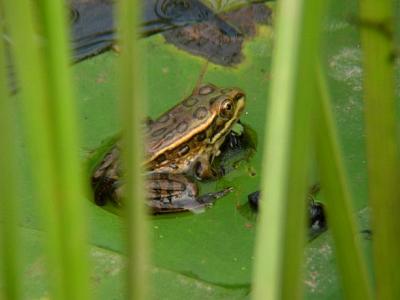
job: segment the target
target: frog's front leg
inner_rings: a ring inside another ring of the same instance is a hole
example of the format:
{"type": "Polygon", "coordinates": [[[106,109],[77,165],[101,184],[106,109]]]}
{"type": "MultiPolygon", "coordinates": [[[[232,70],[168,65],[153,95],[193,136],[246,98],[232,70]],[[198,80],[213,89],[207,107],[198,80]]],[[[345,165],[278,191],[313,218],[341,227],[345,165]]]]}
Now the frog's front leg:
{"type": "Polygon", "coordinates": [[[148,191],[147,202],[155,214],[166,213],[171,213],[185,211],[190,211],[197,213],[204,211],[205,208],[210,205],[218,199],[232,190],[230,189],[225,189],[221,191],[213,193],[209,193],[198,197],[198,190],[197,185],[184,175],[180,174],[158,173],[152,173],[147,179],[148,191]]]}
{"type": "Polygon", "coordinates": [[[212,166],[211,160],[212,160],[210,155],[204,155],[200,157],[199,157],[195,163],[194,166],[193,172],[195,177],[200,180],[214,180],[220,178],[223,172],[219,171],[212,166]]]}

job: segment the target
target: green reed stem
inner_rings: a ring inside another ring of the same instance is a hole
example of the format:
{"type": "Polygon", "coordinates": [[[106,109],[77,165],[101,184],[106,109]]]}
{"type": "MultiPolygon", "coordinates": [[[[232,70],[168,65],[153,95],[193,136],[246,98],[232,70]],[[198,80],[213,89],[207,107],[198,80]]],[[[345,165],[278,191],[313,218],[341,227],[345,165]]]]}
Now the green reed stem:
{"type": "Polygon", "coordinates": [[[302,297],[302,272],[303,250],[305,241],[306,213],[306,200],[311,138],[311,125],[310,120],[315,91],[312,81],[308,80],[313,74],[312,70],[319,50],[319,32],[324,11],[325,1],[282,0],[278,4],[275,48],[272,69],[273,78],[271,82],[270,101],[267,118],[262,183],[262,195],[256,244],[256,257],[254,265],[254,299],[298,299],[302,297]]]}
{"type": "Polygon", "coordinates": [[[321,181],[328,217],[328,225],[332,233],[335,243],[335,251],[340,272],[340,276],[346,299],[372,299],[371,285],[368,279],[366,267],[361,250],[360,241],[360,235],[353,215],[352,202],[348,187],[346,174],[337,137],[336,129],[332,113],[331,102],[326,81],[320,68],[316,68],[317,72],[314,76],[319,99],[316,111],[316,141],[318,164],[321,181]]]}
{"type": "Polygon", "coordinates": [[[88,256],[86,242],[87,235],[84,208],[84,183],[78,149],[78,132],[76,106],[72,88],[70,63],[69,34],[67,30],[67,18],[64,1],[58,0],[43,0],[41,4],[43,30],[46,40],[45,49],[45,65],[46,69],[48,94],[51,101],[49,105],[53,126],[52,132],[57,170],[57,184],[60,191],[58,195],[58,209],[62,240],[64,292],[67,299],[89,299],[89,285],[88,256]]]}
{"type": "Polygon", "coordinates": [[[124,148],[123,155],[125,164],[126,186],[126,199],[128,234],[127,238],[128,246],[128,278],[127,287],[128,299],[145,299],[147,294],[147,284],[146,267],[148,260],[147,254],[148,252],[146,236],[147,230],[146,226],[145,201],[145,195],[142,174],[143,152],[144,148],[143,136],[141,132],[141,122],[144,116],[144,111],[143,107],[146,100],[144,93],[143,68],[141,68],[141,56],[138,39],[139,35],[138,33],[140,1],[124,0],[120,0],[118,7],[118,15],[121,43],[121,56],[119,60],[120,76],[120,98],[122,102],[122,113],[124,124],[124,148]]]}
{"type": "Polygon", "coordinates": [[[364,86],[365,114],[369,185],[369,199],[372,210],[372,217],[374,260],[376,275],[376,298],[381,299],[400,299],[400,242],[398,238],[400,230],[400,220],[398,216],[400,209],[399,185],[400,179],[398,135],[398,123],[395,90],[394,63],[394,24],[394,2],[390,0],[375,1],[371,0],[360,1],[360,15],[359,24],[361,31],[361,36],[364,64],[364,86]]]}
{"type": "MultiPolygon", "coordinates": [[[[0,189],[1,193],[0,202],[0,245],[2,245],[0,249],[0,277],[4,291],[4,299],[13,299],[17,300],[21,298],[21,277],[20,266],[21,254],[19,246],[18,215],[18,211],[19,205],[16,193],[17,189],[17,174],[16,151],[14,123],[12,117],[14,113],[11,100],[9,96],[7,72],[7,63],[5,57],[5,46],[3,36],[3,27],[0,25],[0,130],[1,134],[0,145],[1,152],[0,159],[0,189]]],[[[2,11],[0,5],[0,15],[3,15],[2,11]]]]}
{"type": "Polygon", "coordinates": [[[62,240],[61,232],[59,228],[56,203],[60,191],[56,185],[56,176],[55,161],[52,146],[51,133],[52,123],[49,115],[48,96],[46,92],[46,79],[39,44],[40,40],[36,34],[32,1],[16,0],[6,0],[2,2],[4,9],[4,15],[7,27],[11,37],[14,66],[18,77],[21,97],[22,116],[30,160],[30,165],[35,191],[33,200],[40,206],[42,214],[40,216],[46,231],[45,239],[46,251],[48,259],[47,264],[53,299],[63,299],[61,280],[62,240]]]}

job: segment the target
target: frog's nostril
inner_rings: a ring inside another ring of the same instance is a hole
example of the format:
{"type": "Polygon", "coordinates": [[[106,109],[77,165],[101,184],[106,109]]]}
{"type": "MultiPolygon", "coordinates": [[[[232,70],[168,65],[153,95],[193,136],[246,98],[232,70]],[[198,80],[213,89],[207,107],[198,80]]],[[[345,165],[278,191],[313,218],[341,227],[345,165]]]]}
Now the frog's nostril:
{"type": "Polygon", "coordinates": [[[240,99],[244,98],[244,93],[239,92],[239,93],[236,94],[234,98],[234,101],[238,101],[240,99]]]}

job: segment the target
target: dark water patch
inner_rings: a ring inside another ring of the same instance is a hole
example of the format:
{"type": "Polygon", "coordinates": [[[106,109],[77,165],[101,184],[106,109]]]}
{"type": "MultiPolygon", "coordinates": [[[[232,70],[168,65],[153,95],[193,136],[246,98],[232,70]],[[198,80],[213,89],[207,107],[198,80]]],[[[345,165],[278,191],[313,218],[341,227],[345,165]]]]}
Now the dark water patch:
{"type": "MultiPolygon", "coordinates": [[[[199,0],[143,0],[143,21],[140,27],[140,34],[144,37],[163,32],[167,41],[192,54],[204,57],[215,63],[228,66],[239,63],[243,58],[241,51],[243,42],[246,38],[250,38],[256,34],[256,24],[268,23],[272,12],[263,4],[253,4],[228,13],[217,15],[199,0]]],[[[84,59],[98,54],[110,49],[117,40],[114,13],[115,0],[66,0],[70,17],[71,44],[73,56],[71,62],[78,62],[84,59]]],[[[11,91],[16,92],[17,86],[11,60],[7,56],[11,91]]],[[[12,43],[11,39],[5,33],[3,37],[7,44],[12,43]]]]}
{"type": "Polygon", "coordinates": [[[241,128],[240,132],[233,130],[226,136],[224,141],[220,148],[221,154],[215,158],[215,163],[217,167],[219,172],[223,175],[228,174],[237,169],[241,163],[249,164],[250,160],[255,153],[257,148],[257,138],[256,133],[250,126],[246,124],[240,123],[241,128]]]}
{"type": "Polygon", "coordinates": [[[73,52],[73,61],[76,62],[86,58],[100,53],[108,49],[112,46],[116,39],[114,22],[113,17],[113,2],[110,0],[69,0],[69,5],[72,41],[71,41],[73,52]]]}
{"type": "MultiPolygon", "coordinates": [[[[78,61],[97,54],[109,49],[117,39],[115,31],[116,28],[114,20],[114,1],[108,0],[69,0],[72,41],[72,46],[74,55],[73,60],[78,61]]],[[[143,20],[140,27],[140,35],[144,37],[150,36],[159,33],[203,22],[210,22],[214,24],[229,37],[234,37],[239,34],[237,30],[219,17],[199,0],[143,0],[143,20]]]]}
{"type": "MultiPolygon", "coordinates": [[[[308,223],[308,239],[312,240],[327,230],[327,226],[326,215],[324,205],[320,202],[315,201],[314,198],[319,190],[319,185],[313,185],[310,189],[305,201],[308,201],[307,213],[308,223]]],[[[241,206],[237,209],[241,214],[254,223],[256,222],[257,214],[259,209],[260,195],[260,191],[256,191],[248,195],[248,200],[247,204],[241,206]]]]}
{"type": "Polygon", "coordinates": [[[168,42],[183,50],[195,55],[201,56],[217,64],[227,66],[231,66],[239,63],[243,60],[242,47],[245,40],[255,36],[257,31],[257,24],[270,24],[272,11],[262,3],[258,3],[219,15],[219,20],[223,20],[227,24],[236,29],[237,34],[227,33],[224,26],[214,20],[210,20],[164,32],[163,34],[168,42]]]}
{"type": "Polygon", "coordinates": [[[214,12],[200,1],[198,0],[151,0],[149,1],[145,1],[142,28],[141,32],[143,36],[148,36],[157,33],[166,31],[177,28],[199,23],[213,21],[224,30],[227,35],[234,36],[239,33],[234,28],[214,14],[214,12]]]}

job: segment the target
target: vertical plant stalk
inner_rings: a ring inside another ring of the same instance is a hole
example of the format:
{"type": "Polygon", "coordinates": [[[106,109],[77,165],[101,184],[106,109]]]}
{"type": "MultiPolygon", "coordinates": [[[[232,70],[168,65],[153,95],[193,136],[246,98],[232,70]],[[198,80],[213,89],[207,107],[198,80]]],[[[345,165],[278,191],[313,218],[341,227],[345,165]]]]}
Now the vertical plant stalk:
{"type": "Polygon", "coordinates": [[[138,31],[140,12],[140,0],[120,0],[118,7],[118,17],[120,33],[121,55],[119,60],[120,76],[120,99],[122,103],[122,115],[124,123],[124,149],[123,153],[126,182],[125,198],[127,211],[127,222],[128,228],[127,232],[128,262],[127,287],[128,299],[145,299],[147,294],[147,274],[146,267],[148,260],[147,235],[144,186],[142,175],[143,154],[144,146],[141,122],[144,116],[144,111],[143,107],[145,102],[143,81],[144,77],[141,61],[143,57],[140,52],[138,39],[139,35],[138,31]]]}
{"type": "Polygon", "coordinates": [[[88,257],[86,241],[87,235],[84,208],[84,183],[78,149],[79,145],[76,107],[73,92],[70,62],[69,35],[67,31],[67,14],[64,1],[58,0],[46,0],[40,2],[42,15],[42,28],[45,38],[45,65],[47,77],[47,86],[50,112],[53,126],[52,132],[57,172],[57,185],[60,191],[57,197],[57,206],[61,231],[63,256],[63,284],[66,299],[89,299],[89,282],[88,257]]]}
{"type": "Polygon", "coordinates": [[[271,83],[270,100],[267,117],[266,130],[267,134],[265,144],[262,181],[262,200],[260,204],[259,224],[257,228],[256,255],[254,266],[254,299],[298,299],[302,297],[302,273],[303,249],[305,241],[306,215],[306,198],[309,173],[309,162],[311,138],[311,125],[310,120],[314,97],[314,87],[311,79],[319,49],[321,21],[324,13],[325,1],[281,0],[278,5],[275,48],[272,69],[273,78],[271,83]]]}
{"type": "Polygon", "coordinates": [[[62,246],[55,200],[57,199],[56,172],[51,137],[51,123],[49,112],[46,89],[46,80],[39,45],[39,40],[36,34],[34,20],[34,11],[31,6],[32,2],[23,0],[6,0],[2,2],[4,10],[4,17],[12,42],[12,50],[14,65],[20,85],[22,115],[30,159],[30,166],[35,190],[34,201],[40,206],[42,214],[40,216],[46,232],[44,240],[46,248],[47,262],[50,284],[52,288],[51,297],[55,299],[63,299],[61,275],[62,246]]]}
{"type": "Polygon", "coordinates": [[[371,285],[368,279],[366,267],[361,250],[359,234],[353,215],[352,202],[347,184],[347,180],[342,160],[332,113],[331,103],[326,82],[321,69],[318,67],[314,77],[316,84],[318,103],[316,107],[316,146],[319,171],[327,210],[329,228],[331,229],[335,243],[335,251],[340,272],[340,276],[346,299],[372,299],[371,285]]]}
{"type": "Polygon", "coordinates": [[[359,23],[361,31],[361,38],[363,53],[364,79],[364,90],[366,133],[369,191],[369,199],[372,210],[372,218],[374,261],[376,276],[376,298],[381,299],[400,299],[400,243],[398,239],[400,228],[400,220],[398,216],[400,209],[400,193],[399,184],[400,180],[398,134],[398,123],[395,92],[394,63],[393,22],[394,2],[390,0],[375,1],[371,0],[362,0],[360,4],[360,18],[359,23]]]}
{"type": "MultiPolygon", "coordinates": [[[[5,57],[5,46],[3,36],[3,27],[0,25],[0,133],[1,131],[0,146],[1,151],[0,160],[0,189],[1,193],[0,202],[0,245],[2,245],[0,251],[0,277],[4,292],[4,299],[21,299],[22,294],[20,265],[21,257],[18,226],[18,198],[16,193],[17,189],[17,176],[16,149],[14,124],[12,118],[14,114],[9,94],[7,72],[7,63],[5,57]]],[[[0,6],[0,15],[3,15],[1,4],[0,6]]]]}

